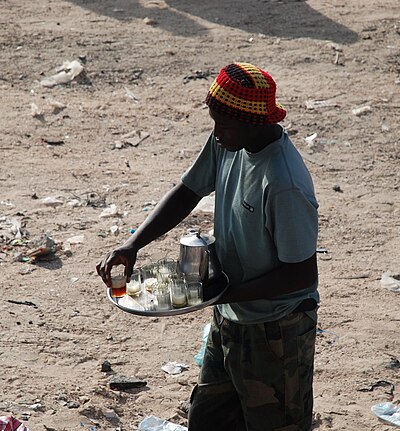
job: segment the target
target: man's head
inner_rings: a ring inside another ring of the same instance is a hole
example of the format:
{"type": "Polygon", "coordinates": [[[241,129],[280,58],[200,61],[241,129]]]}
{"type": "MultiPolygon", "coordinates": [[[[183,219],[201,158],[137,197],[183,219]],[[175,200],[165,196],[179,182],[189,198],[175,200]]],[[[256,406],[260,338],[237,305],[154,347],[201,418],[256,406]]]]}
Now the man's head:
{"type": "Polygon", "coordinates": [[[230,151],[237,151],[243,148],[258,150],[263,144],[263,140],[276,132],[276,123],[281,122],[287,113],[275,99],[276,87],[275,81],[268,73],[253,65],[246,63],[234,63],[223,68],[211,86],[206,99],[206,103],[210,109],[210,114],[215,123],[214,134],[217,141],[220,146],[230,151]]]}
{"type": "Polygon", "coordinates": [[[285,109],[277,102],[275,97],[276,91],[276,84],[271,75],[254,65],[247,63],[233,63],[221,69],[219,74],[211,86],[206,99],[206,103],[212,111],[248,124],[257,125],[275,124],[283,120],[286,115],[285,109]]]}

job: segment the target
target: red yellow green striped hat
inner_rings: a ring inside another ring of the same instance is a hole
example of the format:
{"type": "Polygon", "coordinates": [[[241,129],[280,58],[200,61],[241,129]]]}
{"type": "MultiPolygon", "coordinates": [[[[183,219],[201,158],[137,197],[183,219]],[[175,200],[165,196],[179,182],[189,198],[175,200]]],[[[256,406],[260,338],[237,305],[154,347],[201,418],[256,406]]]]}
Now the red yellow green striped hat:
{"type": "Polygon", "coordinates": [[[283,120],[286,115],[286,111],[276,100],[276,84],[271,75],[254,65],[247,63],[233,63],[221,69],[220,73],[214,81],[210,88],[205,102],[211,109],[219,113],[253,125],[275,124],[283,120]]]}

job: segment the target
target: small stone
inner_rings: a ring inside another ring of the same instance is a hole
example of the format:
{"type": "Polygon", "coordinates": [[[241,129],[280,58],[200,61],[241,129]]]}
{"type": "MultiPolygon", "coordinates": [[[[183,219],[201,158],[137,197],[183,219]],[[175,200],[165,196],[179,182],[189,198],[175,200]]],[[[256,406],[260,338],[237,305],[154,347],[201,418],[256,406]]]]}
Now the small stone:
{"type": "Polygon", "coordinates": [[[143,387],[147,385],[146,381],[134,378],[129,378],[122,376],[113,376],[109,383],[110,389],[115,390],[124,390],[143,387]]]}
{"type": "Polygon", "coordinates": [[[101,365],[101,371],[104,372],[111,372],[112,370],[111,365],[109,361],[104,361],[101,365]]]}

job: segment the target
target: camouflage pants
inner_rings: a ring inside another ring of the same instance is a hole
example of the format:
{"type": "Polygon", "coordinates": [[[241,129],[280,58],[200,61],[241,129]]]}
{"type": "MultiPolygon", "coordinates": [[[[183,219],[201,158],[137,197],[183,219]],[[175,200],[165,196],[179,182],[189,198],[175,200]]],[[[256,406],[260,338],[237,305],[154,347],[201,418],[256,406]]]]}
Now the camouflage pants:
{"type": "Polygon", "coordinates": [[[198,384],[192,392],[189,414],[189,431],[307,431],[311,430],[313,400],[312,383],[316,328],[316,321],[303,312],[293,313],[277,321],[248,325],[241,325],[226,320],[215,310],[198,384]]]}

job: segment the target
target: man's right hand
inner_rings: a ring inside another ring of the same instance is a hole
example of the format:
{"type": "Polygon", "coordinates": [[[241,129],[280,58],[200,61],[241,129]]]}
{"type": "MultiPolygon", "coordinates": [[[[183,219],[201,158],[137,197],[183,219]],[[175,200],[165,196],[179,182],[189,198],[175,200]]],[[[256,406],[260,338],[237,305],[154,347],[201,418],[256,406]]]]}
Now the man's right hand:
{"type": "Polygon", "coordinates": [[[137,251],[130,246],[126,246],[122,246],[117,248],[106,254],[102,261],[96,266],[97,273],[102,279],[105,284],[109,287],[111,287],[111,270],[113,266],[124,265],[125,268],[124,273],[127,278],[127,282],[130,279],[136,259],[137,255],[137,251]]]}

